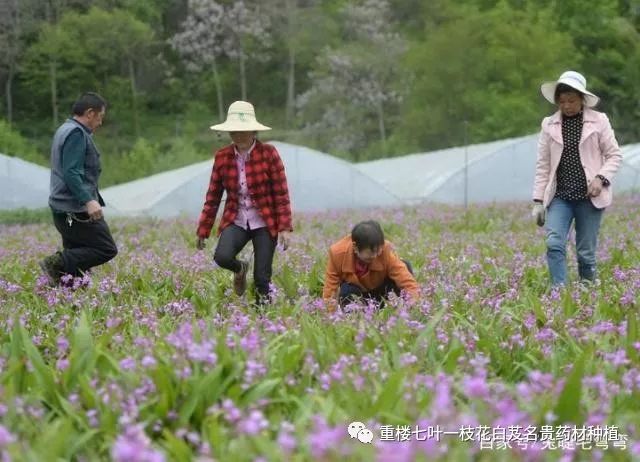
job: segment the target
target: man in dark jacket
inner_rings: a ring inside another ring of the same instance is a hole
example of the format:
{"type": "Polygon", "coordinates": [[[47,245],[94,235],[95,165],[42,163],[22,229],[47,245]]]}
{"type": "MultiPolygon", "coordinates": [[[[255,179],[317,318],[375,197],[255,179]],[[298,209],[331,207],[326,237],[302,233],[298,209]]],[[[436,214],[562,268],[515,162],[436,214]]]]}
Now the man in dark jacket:
{"type": "Polygon", "coordinates": [[[52,210],[54,224],[62,238],[63,250],[47,257],[39,264],[54,284],[58,284],[62,275],[67,274],[77,277],[91,268],[107,262],[116,256],[117,248],[103,215],[102,208],[105,204],[98,190],[98,181],[101,171],[100,154],[92,138],[93,133],[102,123],[106,108],[106,101],[97,93],[84,93],[74,104],[72,108],[73,116],[65,121],[57,130],[53,138],[51,153],[51,172],[49,205],[52,210]]]}

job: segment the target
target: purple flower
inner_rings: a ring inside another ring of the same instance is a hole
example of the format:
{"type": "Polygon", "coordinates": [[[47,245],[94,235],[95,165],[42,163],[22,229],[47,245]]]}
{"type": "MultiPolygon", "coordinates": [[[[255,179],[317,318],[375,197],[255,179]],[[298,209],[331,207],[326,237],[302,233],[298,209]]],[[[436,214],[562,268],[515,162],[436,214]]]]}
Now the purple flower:
{"type": "Polygon", "coordinates": [[[70,363],[68,359],[66,358],[61,358],[57,360],[56,365],[59,370],[65,370],[69,367],[70,363]]]}
{"type": "Polygon", "coordinates": [[[405,367],[416,363],[418,360],[417,356],[411,353],[405,353],[401,355],[400,360],[400,364],[405,367]]]}
{"type": "Polygon", "coordinates": [[[188,350],[187,355],[190,360],[196,362],[203,362],[212,365],[216,363],[217,359],[217,355],[213,350],[215,346],[214,342],[206,341],[200,344],[196,343],[192,343],[188,346],[188,350]]]}
{"type": "Polygon", "coordinates": [[[238,408],[234,404],[232,400],[226,399],[222,404],[222,408],[224,411],[226,420],[231,423],[238,421],[241,418],[242,414],[238,408]]]}
{"type": "Polygon", "coordinates": [[[382,462],[392,461],[395,462],[410,462],[415,460],[415,446],[409,441],[402,442],[394,441],[379,441],[375,444],[377,451],[376,460],[382,462]]]}
{"type": "Polygon", "coordinates": [[[282,422],[280,431],[277,438],[277,442],[282,449],[285,453],[289,453],[293,451],[297,445],[296,440],[292,433],[294,430],[294,426],[290,423],[286,421],[282,422]]]}
{"type": "Polygon", "coordinates": [[[187,315],[192,315],[195,313],[195,309],[193,305],[189,300],[184,299],[177,301],[171,302],[162,307],[160,311],[167,314],[174,316],[187,315]]]}
{"type": "Polygon", "coordinates": [[[142,359],[141,361],[141,365],[146,368],[152,367],[156,365],[158,363],[157,362],[154,357],[149,355],[145,355],[142,359]]]}
{"type": "Polygon", "coordinates": [[[257,351],[260,347],[260,336],[255,330],[251,330],[247,335],[243,336],[240,340],[240,347],[248,353],[252,353],[257,351]]]}
{"type": "Polygon", "coordinates": [[[135,369],[136,365],[136,363],[135,359],[129,357],[120,361],[119,365],[120,365],[121,369],[126,371],[135,369]]]}
{"type": "Polygon", "coordinates": [[[257,379],[265,375],[267,371],[267,369],[265,365],[256,361],[251,360],[247,360],[245,367],[244,376],[245,387],[247,387],[257,379]]]}
{"type": "Polygon", "coordinates": [[[268,422],[260,410],[252,410],[247,418],[241,419],[237,425],[237,428],[239,432],[249,435],[256,435],[264,430],[268,428],[268,422]]]}
{"type": "Polygon", "coordinates": [[[15,442],[16,438],[15,437],[7,428],[0,424],[0,448],[4,447],[14,442],[15,442]]]}
{"type": "Polygon", "coordinates": [[[450,385],[445,380],[436,384],[435,389],[435,394],[432,406],[432,412],[433,416],[446,416],[452,413],[453,407],[451,396],[451,390],[450,385]]]}
{"type": "Polygon", "coordinates": [[[314,429],[309,433],[308,440],[312,457],[316,460],[322,459],[326,455],[328,451],[338,449],[347,434],[346,426],[338,426],[332,427],[328,426],[323,416],[316,416],[314,419],[314,429]]]}
{"type": "Polygon", "coordinates": [[[111,449],[111,456],[115,462],[165,462],[165,458],[162,453],[152,448],[149,439],[145,434],[141,425],[134,425],[126,428],[123,434],[119,435],[111,449]]]}
{"type": "Polygon", "coordinates": [[[91,409],[86,412],[87,419],[90,427],[95,428],[99,426],[98,412],[99,411],[95,409],[91,409]]]}
{"type": "Polygon", "coordinates": [[[68,350],[69,346],[69,342],[67,338],[62,336],[58,337],[56,342],[59,353],[64,353],[68,350]]]}
{"type": "Polygon", "coordinates": [[[614,366],[621,366],[629,364],[630,360],[626,356],[626,352],[623,348],[612,353],[606,353],[603,355],[605,360],[610,363],[614,366]]]}
{"type": "Polygon", "coordinates": [[[462,384],[464,390],[467,396],[474,398],[484,398],[488,397],[489,393],[489,387],[484,377],[474,376],[476,377],[468,377],[468,376],[463,379],[462,384]]]}

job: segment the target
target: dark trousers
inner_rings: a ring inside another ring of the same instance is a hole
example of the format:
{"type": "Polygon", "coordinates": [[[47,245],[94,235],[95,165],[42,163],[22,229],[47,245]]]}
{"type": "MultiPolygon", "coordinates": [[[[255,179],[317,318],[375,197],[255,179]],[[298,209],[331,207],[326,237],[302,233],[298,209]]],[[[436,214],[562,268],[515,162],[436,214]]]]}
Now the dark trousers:
{"type": "MultiPolygon", "coordinates": [[[[392,292],[399,296],[401,291],[395,282],[391,278],[386,278],[381,285],[369,291],[364,290],[357,285],[345,282],[341,283],[339,293],[339,302],[341,306],[351,303],[361,298],[370,299],[381,303],[392,292]]],[[[405,264],[409,272],[413,275],[412,265],[407,260],[402,260],[405,264]]]]}
{"type": "Polygon", "coordinates": [[[221,267],[236,273],[241,270],[240,262],[236,257],[249,241],[253,243],[254,255],[254,282],[257,294],[257,301],[261,303],[268,301],[269,290],[272,274],[272,265],[277,241],[271,235],[266,227],[250,230],[246,230],[239,226],[232,224],[225,228],[221,234],[214,255],[214,261],[221,267]]]}
{"type": "Polygon", "coordinates": [[[91,268],[107,262],[114,258],[117,254],[117,248],[107,224],[104,218],[96,221],[89,221],[87,213],[79,213],[75,214],[78,220],[72,220],[71,225],[67,222],[67,214],[53,213],[54,225],[62,237],[63,251],[61,252],[64,263],[64,273],[70,274],[76,277],[80,276],[91,268]]]}

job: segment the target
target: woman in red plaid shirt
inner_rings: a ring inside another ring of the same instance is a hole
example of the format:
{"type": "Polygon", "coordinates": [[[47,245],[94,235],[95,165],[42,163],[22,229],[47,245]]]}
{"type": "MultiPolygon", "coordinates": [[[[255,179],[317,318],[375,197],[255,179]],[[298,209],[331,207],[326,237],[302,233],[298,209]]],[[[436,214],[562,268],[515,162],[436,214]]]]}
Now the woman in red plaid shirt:
{"type": "Polygon", "coordinates": [[[283,163],[275,147],[256,140],[256,132],[271,129],[259,123],[256,119],[253,106],[249,102],[237,101],[229,106],[226,122],[211,126],[212,130],[229,132],[232,143],[216,152],[210,181],[197,231],[197,249],[202,250],[205,246],[205,241],[210,235],[224,191],[226,191],[226,201],[218,231],[219,239],[213,259],[221,267],[234,272],[234,292],[240,296],[245,293],[248,262],[235,258],[248,242],[252,241],[254,252],[254,280],[256,288],[256,300],[259,305],[269,302],[269,286],[271,281],[273,257],[278,239],[284,251],[288,246],[289,234],[292,230],[292,220],[287,181],[283,163]]]}

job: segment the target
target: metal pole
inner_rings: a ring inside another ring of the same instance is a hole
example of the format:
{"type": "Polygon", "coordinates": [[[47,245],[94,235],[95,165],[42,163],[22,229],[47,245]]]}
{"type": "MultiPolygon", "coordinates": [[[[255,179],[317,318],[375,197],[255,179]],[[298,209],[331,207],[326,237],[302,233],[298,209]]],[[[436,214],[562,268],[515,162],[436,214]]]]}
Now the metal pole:
{"type": "Polygon", "coordinates": [[[466,119],[464,122],[464,146],[465,144],[464,151],[464,208],[466,213],[468,209],[468,122],[466,119]]]}

